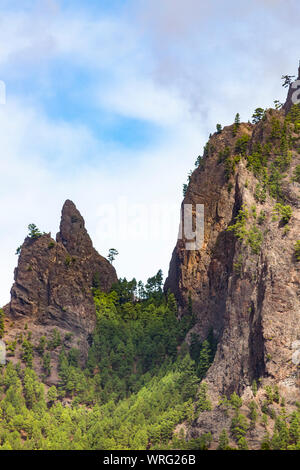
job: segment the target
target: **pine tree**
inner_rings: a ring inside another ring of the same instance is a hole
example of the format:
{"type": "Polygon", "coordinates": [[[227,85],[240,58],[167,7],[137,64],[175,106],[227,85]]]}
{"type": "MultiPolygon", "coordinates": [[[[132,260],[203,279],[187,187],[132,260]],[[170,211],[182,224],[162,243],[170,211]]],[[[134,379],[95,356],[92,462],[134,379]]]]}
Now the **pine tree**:
{"type": "Polygon", "coordinates": [[[43,355],[42,366],[43,364],[43,369],[46,375],[46,376],[50,376],[51,372],[51,357],[49,352],[47,352],[43,355]]]}
{"type": "Polygon", "coordinates": [[[43,235],[42,234],[35,224],[29,224],[28,227],[29,234],[28,235],[29,237],[34,239],[38,238],[43,235]]]}
{"type": "Polygon", "coordinates": [[[196,361],[200,358],[199,357],[201,349],[201,342],[199,341],[199,337],[194,333],[191,334],[190,346],[189,351],[190,349],[190,355],[193,360],[196,361]]]}
{"type": "Polygon", "coordinates": [[[229,446],[229,439],[227,433],[225,429],[223,429],[219,437],[219,443],[218,450],[228,450],[229,446]]]}
{"type": "Polygon", "coordinates": [[[200,385],[198,394],[197,409],[199,411],[211,411],[212,409],[212,405],[207,395],[207,390],[208,388],[206,383],[204,382],[203,381],[200,385]]]}
{"type": "Polygon", "coordinates": [[[250,413],[251,426],[254,428],[256,423],[258,415],[257,410],[257,406],[255,402],[253,401],[251,401],[249,405],[250,413]]]}
{"type": "Polygon", "coordinates": [[[240,125],[240,115],[238,112],[235,117],[234,125],[233,130],[233,136],[236,136],[238,129],[240,125]]]}
{"type": "Polygon", "coordinates": [[[263,117],[265,112],[263,108],[256,108],[256,109],[253,115],[252,116],[252,123],[255,124],[256,124],[261,121],[263,117]]]}
{"type": "Polygon", "coordinates": [[[235,125],[238,127],[240,124],[240,115],[238,112],[235,117],[235,125]]]}
{"type": "Polygon", "coordinates": [[[199,356],[197,371],[197,373],[200,379],[204,378],[210,366],[211,349],[207,340],[205,340],[202,344],[201,350],[199,356]]]}
{"type": "Polygon", "coordinates": [[[111,264],[112,264],[112,263],[115,259],[115,257],[119,254],[118,250],[117,250],[114,248],[110,248],[109,250],[108,257],[107,257],[111,264]]]}
{"type": "Polygon", "coordinates": [[[254,379],[252,383],[252,390],[254,397],[256,396],[257,392],[258,389],[256,380],[254,379]]]}
{"type": "Polygon", "coordinates": [[[51,404],[52,404],[57,400],[58,394],[56,387],[54,385],[50,387],[47,394],[47,398],[50,403],[51,404]]]}
{"type": "Polygon", "coordinates": [[[248,450],[248,445],[246,440],[245,437],[241,437],[238,441],[238,449],[241,450],[248,450]]]}

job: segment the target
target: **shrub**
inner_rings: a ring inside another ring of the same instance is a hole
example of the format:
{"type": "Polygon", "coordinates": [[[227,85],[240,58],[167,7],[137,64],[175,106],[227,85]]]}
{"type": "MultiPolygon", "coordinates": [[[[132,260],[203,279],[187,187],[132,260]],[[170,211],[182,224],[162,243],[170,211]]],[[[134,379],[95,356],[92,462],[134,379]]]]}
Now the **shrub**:
{"type": "Polygon", "coordinates": [[[43,336],[41,337],[40,338],[39,343],[37,347],[36,348],[39,354],[42,355],[43,355],[46,345],[46,338],[47,337],[43,336]]]}
{"type": "Polygon", "coordinates": [[[197,409],[202,412],[203,411],[210,411],[212,410],[212,406],[211,402],[207,396],[207,384],[204,382],[202,382],[200,386],[198,394],[198,398],[197,409]]]}
{"type": "Polygon", "coordinates": [[[65,265],[68,266],[70,265],[72,260],[70,256],[68,254],[65,259],[65,265]]]}
{"type": "Polygon", "coordinates": [[[23,342],[22,347],[22,358],[28,367],[32,368],[33,358],[33,346],[29,341],[25,339],[23,342]]]}
{"type": "Polygon", "coordinates": [[[54,350],[55,349],[59,346],[60,346],[61,342],[61,336],[59,331],[55,328],[56,329],[52,330],[52,337],[50,341],[48,341],[48,347],[50,350],[54,350]]]}
{"type": "Polygon", "coordinates": [[[293,176],[293,181],[295,181],[299,183],[300,183],[300,165],[297,165],[294,171],[293,176]]]}
{"type": "Polygon", "coordinates": [[[294,251],[296,259],[299,263],[300,259],[300,240],[297,240],[296,245],[295,243],[294,251]]]}
{"type": "Polygon", "coordinates": [[[245,156],[247,151],[248,145],[250,138],[250,136],[246,134],[243,134],[241,138],[237,139],[235,146],[235,152],[241,155],[245,156]]]}
{"type": "Polygon", "coordinates": [[[259,215],[258,220],[259,225],[262,225],[266,218],[266,214],[265,211],[261,211],[259,215]]]}
{"type": "Polygon", "coordinates": [[[235,416],[233,417],[231,425],[231,431],[235,439],[238,441],[245,436],[249,427],[248,421],[245,416],[238,412],[237,412],[235,416]]]}
{"type": "Polygon", "coordinates": [[[283,204],[279,203],[278,203],[275,205],[274,212],[281,216],[281,222],[285,225],[288,223],[292,215],[292,210],[291,206],[288,205],[284,206],[283,204]]]}
{"type": "Polygon", "coordinates": [[[224,150],[219,152],[218,157],[218,163],[222,163],[222,162],[226,161],[226,159],[230,157],[231,151],[229,146],[226,146],[224,150]]]}
{"type": "Polygon", "coordinates": [[[242,406],[242,399],[234,392],[230,397],[230,402],[233,408],[237,410],[242,406]]]}
{"type": "Polygon", "coordinates": [[[251,248],[253,254],[258,254],[260,253],[261,245],[263,240],[263,236],[262,232],[258,229],[256,225],[255,225],[249,230],[247,244],[249,244],[251,248]]]}
{"type": "Polygon", "coordinates": [[[49,352],[45,352],[47,353],[44,353],[42,362],[43,368],[44,371],[47,377],[50,376],[51,372],[51,357],[49,352]]]}
{"type": "Polygon", "coordinates": [[[42,236],[42,234],[35,224],[29,224],[28,227],[29,234],[27,235],[31,238],[36,239],[42,236]]]}
{"type": "Polygon", "coordinates": [[[235,224],[232,225],[228,227],[227,231],[232,231],[236,237],[240,240],[244,240],[246,238],[247,234],[246,226],[246,222],[249,216],[248,210],[244,205],[239,211],[237,216],[235,220],[236,220],[235,224]]]}
{"type": "Polygon", "coordinates": [[[255,124],[256,124],[261,121],[265,114],[265,112],[263,108],[256,108],[254,114],[252,116],[252,123],[255,124]]]}
{"type": "Polygon", "coordinates": [[[218,450],[228,450],[229,448],[229,439],[227,433],[225,429],[224,428],[220,434],[219,439],[219,443],[218,450]]]}

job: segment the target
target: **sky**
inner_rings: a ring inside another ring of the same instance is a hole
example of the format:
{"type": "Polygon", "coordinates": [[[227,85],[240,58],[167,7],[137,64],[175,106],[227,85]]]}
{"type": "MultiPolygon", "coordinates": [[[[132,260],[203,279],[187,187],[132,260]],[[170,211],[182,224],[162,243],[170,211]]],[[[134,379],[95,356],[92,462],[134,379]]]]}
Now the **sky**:
{"type": "Polygon", "coordinates": [[[54,238],[58,230],[62,205],[66,199],[71,199],[82,213],[95,248],[106,257],[110,247],[120,251],[114,263],[118,276],[146,280],[161,268],[166,276],[177,235],[183,184],[217,123],[228,125],[233,122],[235,114],[239,111],[242,120],[248,121],[257,107],[272,107],[274,99],[285,100],[286,91],[281,85],[281,75],[287,74],[295,75],[300,57],[299,44],[300,4],[298,0],[252,0],[247,2],[214,0],[0,0],[0,79],[6,85],[6,103],[0,105],[0,204],[2,229],[0,233],[0,305],[7,303],[17,260],[16,249],[26,237],[28,224],[35,223],[41,231],[50,232],[54,238]]]}

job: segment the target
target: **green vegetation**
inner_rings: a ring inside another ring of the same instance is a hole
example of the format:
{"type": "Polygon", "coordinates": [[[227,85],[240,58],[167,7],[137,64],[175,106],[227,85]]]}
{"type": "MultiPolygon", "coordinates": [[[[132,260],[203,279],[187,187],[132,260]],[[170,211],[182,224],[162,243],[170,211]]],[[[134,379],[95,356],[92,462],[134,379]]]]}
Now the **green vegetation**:
{"type": "Polygon", "coordinates": [[[112,263],[115,259],[118,254],[119,254],[118,250],[117,250],[114,248],[110,248],[109,250],[108,257],[107,257],[110,263],[112,264],[112,263]]]}
{"type": "MultiPolygon", "coordinates": [[[[173,432],[183,422],[190,424],[202,414],[210,412],[213,408],[205,378],[216,353],[217,343],[212,330],[205,338],[191,332],[188,345],[184,340],[195,322],[191,299],[187,314],[179,316],[174,294],[164,294],[162,288],[163,276],[160,270],[144,284],[133,280],[120,279],[108,293],[101,292],[99,272],[94,274],[92,286],[97,318],[96,328],[89,339],[90,346],[85,364],[71,332],[62,334],[56,327],[48,336],[42,336],[34,343],[27,324],[22,332],[7,344],[7,357],[14,356],[17,347],[21,348],[22,364],[0,366],[0,450],[16,449],[96,449],[113,450],[142,449],[181,449],[186,450],[209,449],[213,437],[209,432],[187,442],[183,425],[178,433],[173,432]],[[43,383],[53,372],[58,374],[58,383],[47,390],[43,383]],[[42,373],[42,382],[33,369],[34,362],[42,373]]],[[[262,132],[270,124],[269,136],[265,133],[264,144],[255,144],[241,131],[231,147],[227,146],[218,154],[218,163],[224,165],[229,193],[234,186],[233,176],[239,162],[243,161],[256,177],[255,200],[261,204],[265,203],[268,195],[275,199],[274,214],[283,226],[287,226],[292,216],[292,207],[286,204],[282,182],[290,168],[293,150],[300,147],[295,133],[300,133],[300,106],[292,108],[283,123],[278,112],[272,113],[257,107],[252,117],[253,124],[260,122],[262,132]]],[[[267,386],[257,394],[257,381],[252,381],[253,400],[243,404],[241,397],[235,392],[219,401],[218,412],[224,412],[231,428],[220,432],[218,450],[229,450],[231,441],[236,449],[248,450],[248,441],[257,424],[265,426],[265,435],[261,445],[262,449],[300,449],[300,409],[289,414],[277,387],[267,386]]],[[[253,205],[249,208],[243,205],[238,211],[234,221],[227,229],[255,255],[259,255],[263,241],[262,226],[266,219],[266,212],[253,205]]],[[[234,269],[236,275],[243,275],[244,256],[240,254],[235,258],[234,269]]],[[[39,238],[42,234],[34,224],[28,226],[30,239],[39,238]]],[[[240,115],[236,114],[232,135],[237,136],[240,126],[240,115]]],[[[300,164],[294,168],[292,180],[300,183],[300,164]]],[[[0,339],[4,333],[4,312],[0,309],[0,339]]],[[[300,239],[294,246],[295,259],[300,262],[300,239]]],[[[204,148],[204,158],[214,151],[213,144],[209,143],[204,148]]],[[[111,248],[107,259],[112,263],[119,252],[111,248]]],[[[67,267],[76,260],[68,255],[64,261],[67,267]]],[[[185,197],[192,173],[182,189],[185,197]]],[[[197,168],[203,165],[203,158],[199,156],[196,161],[197,168]]],[[[218,123],[217,132],[227,134],[218,123]]],[[[51,240],[47,248],[52,249],[56,244],[51,240]]]]}
{"type": "MultiPolygon", "coordinates": [[[[225,149],[219,152],[219,156],[218,163],[224,163],[225,167],[225,174],[227,181],[235,172],[237,163],[242,159],[246,160],[247,168],[254,173],[258,180],[255,196],[260,203],[264,203],[268,194],[279,202],[284,204],[285,198],[282,182],[286,176],[291,164],[294,150],[299,151],[299,137],[295,137],[293,133],[300,134],[300,105],[294,105],[284,119],[280,119],[280,115],[274,115],[273,110],[264,110],[261,108],[257,108],[252,117],[253,125],[262,122],[262,129],[266,137],[263,144],[261,143],[250,142],[250,136],[245,134],[238,138],[232,146],[226,146],[225,149]]],[[[234,136],[236,136],[240,125],[240,117],[237,113],[232,130],[234,136]]],[[[300,182],[300,165],[297,165],[294,170],[292,180],[296,182],[300,182]]]]}
{"type": "Polygon", "coordinates": [[[0,309],[0,340],[3,337],[4,333],[4,313],[3,309],[0,309]]]}
{"type": "Polygon", "coordinates": [[[236,135],[240,126],[240,115],[238,112],[235,117],[233,129],[232,134],[233,132],[233,136],[237,136],[236,135]]]}
{"type": "MultiPolygon", "coordinates": [[[[234,223],[228,227],[227,231],[232,231],[238,240],[243,241],[250,246],[253,254],[259,254],[263,240],[263,234],[254,223],[248,230],[247,227],[247,221],[249,221],[251,217],[256,218],[256,211],[254,212],[252,208],[252,213],[250,216],[248,208],[244,206],[239,210],[234,223]]],[[[235,264],[234,270],[240,271],[242,261],[239,263],[235,264]]]]}
{"type": "Polygon", "coordinates": [[[195,167],[199,168],[203,168],[204,164],[204,161],[202,156],[200,155],[199,155],[196,160],[195,163],[195,167]]]}
{"type": "Polygon", "coordinates": [[[55,350],[61,343],[61,336],[58,330],[55,328],[54,330],[53,328],[51,335],[51,339],[48,341],[47,346],[49,350],[55,350]]]}
{"type": "Polygon", "coordinates": [[[253,114],[252,117],[252,123],[255,124],[256,124],[262,120],[265,114],[265,110],[262,108],[257,108],[253,114]]]}
{"type": "Polygon", "coordinates": [[[227,433],[225,429],[223,429],[219,437],[219,443],[218,450],[230,450],[229,443],[229,439],[227,433]]]}
{"type": "Polygon", "coordinates": [[[263,235],[256,225],[253,225],[250,229],[248,233],[247,244],[249,244],[251,248],[253,254],[259,254],[261,249],[261,245],[263,241],[263,235]]]}
{"type": "Polygon", "coordinates": [[[35,239],[36,239],[43,235],[42,234],[39,230],[35,224],[29,224],[28,227],[28,232],[29,230],[28,237],[35,239]]]}
{"type": "Polygon", "coordinates": [[[33,346],[29,341],[25,339],[22,344],[22,358],[25,363],[28,367],[32,367],[33,363],[33,346]]]}
{"type": "Polygon", "coordinates": [[[216,126],[217,134],[220,134],[222,131],[222,125],[221,124],[217,124],[216,126]]]}
{"type": "Polygon", "coordinates": [[[250,138],[250,136],[246,134],[245,134],[240,137],[242,138],[237,139],[235,146],[235,153],[239,154],[240,155],[245,156],[247,151],[248,145],[250,138]]]}
{"type": "Polygon", "coordinates": [[[295,257],[298,262],[300,261],[300,240],[297,240],[296,244],[295,242],[294,251],[295,257]]]}
{"type": "Polygon", "coordinates": [[[224,150],[219,152],[218,157],[218,163],[222,163],[222,162],[226,161],[226,159],[230,157],[231,153],[230,147],[228,146],[226,146],[224,150]]]}
{"type": "MultiPolygon", "coordinates": [[[[86,366],[81,367],[79,350],[73,347],[67,350],[58,330],[53,328],[49,339],[42,335],[36,347],[45,377],[51,374],[51,357],[54,352],[59,355],[59,382],[57,387],[53,386],[47,392],[33,370],[33,345],[23,334],[16,339],[21,342],[23,363],[25,368],[9,363],[0,369],[0,449],[144,449],[148,448],[205,449],[210,447],[211,437],[209,433],[187,442],[184,436],[174,435],[174,428],[184,420],[192,422],[196,411],[194,403],[202,376],[210,365],[216,347],[212,332],[203,343],[197,342],[198,353],[183,341],[194,321],[190,302],[189,313],[180,320],[177,317],[177,305],[173,294],[164,295],[162,289],[162,272],[158,271],[156,275],[149,278],[146,284],[120,279],[109,294],[93,288],[97,317],[97,325],[93,335],[86,366]],[[71,406],[63,406],[62,400],[68,400],[71,406]],[[196,359],[191,358],[190,349],[196,359]]],[[[211,409],[206,383],[202,383],[198,392],[198,412],[211,409]]]]}
{"type": "Polygon", "coordinates": [[[212,409],[212,405],[207,395],[208,388],[206,383],[202,382],[199,388],[199,391],[197,397],[197,411],[211,411],[212,409]]]}
{"type": "Polygon", "coordinates": [[[21,253],[22,245],[20,245],[16,250],[15,254],[18,255],[21,253]]]}
{"type": "Polygon", "coordinates": [[[294,173],[293,180],[299,183],[300,183],[300,165],[297,165],[295,168],[294,173]]]}
{"type": "Polygon", "coordinates": [[[72,261],[72,259],[68,254],[65,259],[65,264],[67,267],[70,266],[70,265],[72,261]]]}
{"type": "Polygon", "coordinates": [[[288,205],[286,205],[286,206],[280,203],[275,204],[274,213],[279,215],[281,218],[281,223],[284,225],[286,225],[289,221],[292,215],[292,208],[288,205]]]}

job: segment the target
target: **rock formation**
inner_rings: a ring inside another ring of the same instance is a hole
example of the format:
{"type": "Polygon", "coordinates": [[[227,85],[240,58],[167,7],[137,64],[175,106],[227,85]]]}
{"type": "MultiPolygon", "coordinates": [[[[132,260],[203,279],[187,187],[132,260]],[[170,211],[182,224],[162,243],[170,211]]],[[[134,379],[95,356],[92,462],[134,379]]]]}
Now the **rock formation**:
{"type": "Polygon", "coordinates": [[[65,332],[73,333],[81,351],[85,356],[88,346],[88,339],[95,326],[96,316],[91,287],[98,284],[103,291],[108,291],[117,279],[114,267],[94,249],[92,242],[85,228],[84,220],[72,201],[68,200],[63,205],[60,229],[55,241],[49,234],[43,234],[37,237],[27,237],[21,248],[18,264],[14,275],[15,281],[11,291],[11,302],[4,308],[7,319],[11,321],[14,327],[8,329],[8,337],[16,332],[16,328],[22,329],[25,323],[34,335],[45,335],[55,327],[65,332]]]}
{"type": "MultiPolygon", "coordinates": [[[[183,204],[205,204],[205,236],[202,248],[197,251],[189,251],[185,249],[186,239],[178,240],[172,256],[165,291],[172,290],[181,306],[181,314],[185,314],[191,298],[196,321],[193,331],[203,342],[212,328],[218,343],[217,352],[205,380],[216,403],[220,396],[234,392],[250,394],[252,381],[270,381],[282,387],[284,396],[300,396],[297,378],[297,367],[292,360],[294,342],[300,339],[300,263],[295,256],[295,244],[300,238],[300,182],[294,178],[296,166],[300,164],[300,110],[291,103],[291,88],[285,106],[280,110],[267,110],[257,123],[236,124],[214,134],[206,145],[204,155],[197,169],[192,173],[183,204]],[[284,211],[290,212],[285,219],[284,211]]],[[[197,430],[209,429],[209,420],[203,414],[197,430]]]]}

